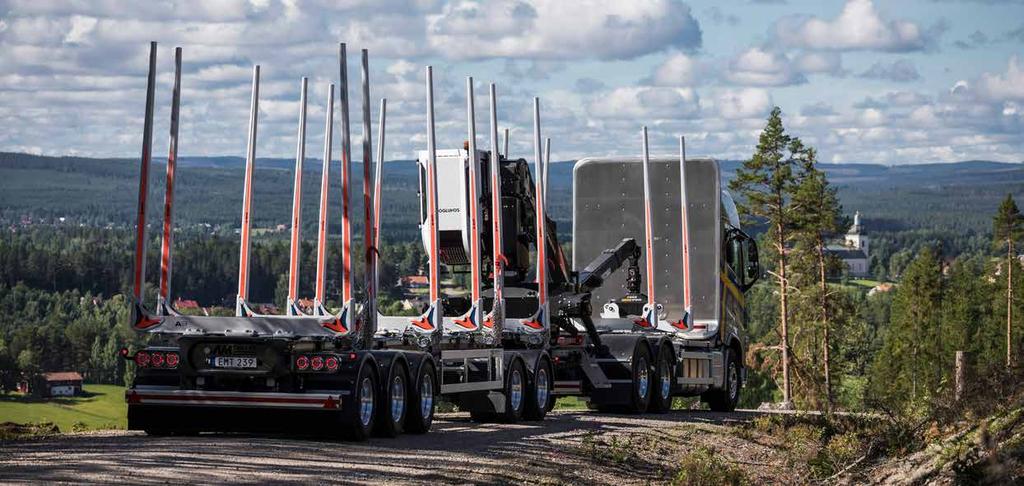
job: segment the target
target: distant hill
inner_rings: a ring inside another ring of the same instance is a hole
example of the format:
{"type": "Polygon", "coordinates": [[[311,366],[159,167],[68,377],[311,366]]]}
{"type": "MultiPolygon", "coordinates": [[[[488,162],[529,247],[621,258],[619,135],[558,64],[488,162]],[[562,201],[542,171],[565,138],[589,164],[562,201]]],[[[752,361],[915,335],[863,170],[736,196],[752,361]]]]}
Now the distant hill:
{"type": "MultiPolygon", "coordinates": [[[[989,230],[992,215],[1005,193],[1024,194],[1024,165],[983,161],[967,161],[955,163],[888,166],[865,164],[821,164],[832,183],[838,186],[846,211],[862,211],[868,230],[895,231],[918,228],[984,233],[989,230]]],[[[138,162],[133,159],[100,159],[76,157],[49,157],[15,153],[0,153],[0,218],[11,223],[29,217],[49,219],[63,217],[76,222],[93,225],[133,225],[137,194],[138,162]]],[[[238,225],[241,204],[243,159],[239,157],[181,157],[177,193],[177,222],[183,226],[202,224],[232,228],[238,225]]],[[[254,225],[269,229],[289,221],[294,159],[258,159],[254,193],[254,225]]],[[[384,220],[386,233],[402,239],[415,237],[418,210],[416,170],[412,161],[393,161],[385,163],[384,220]]],[[[572,162],[557,162],[551,165],[550,211],[563,233],[570,230],[572,162]]],[[[311,158],[305,163],[303,218],[308,231],[312,231],[317,211],[320,161],[311,158]]],[[[152,169],[151,224],[159,224],[158,209],[162,203],[164,165],[155,160],[152,169]]],[[[334,161],[331,192],[332,214],[340,214],[340,162],[334,161]]],[[[722,161],[723,177],[732,178],[741,161],[722,161]]],[[[362,188],[362,168],[360,162],[353,162],[354,187],[362,188]]],[[[356,215],[361,214],[361,198],[355,197],[356,215]]],[[[337,218],[330,223],[338,229],[337,218]]]]}

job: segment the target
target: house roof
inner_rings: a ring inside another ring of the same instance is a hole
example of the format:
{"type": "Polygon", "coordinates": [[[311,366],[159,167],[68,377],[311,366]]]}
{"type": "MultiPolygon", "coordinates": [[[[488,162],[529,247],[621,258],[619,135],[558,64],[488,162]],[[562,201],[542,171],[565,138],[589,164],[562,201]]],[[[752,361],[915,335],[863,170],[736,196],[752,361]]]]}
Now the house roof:
{"type": "Polygon", "coordinates": [[[55,381],[82,381],[82,376],[78,372],[70,371],[66,371],[64,372],[54,372],[44,373],[43,376],[44,380],[48,382],[55,381]]]}

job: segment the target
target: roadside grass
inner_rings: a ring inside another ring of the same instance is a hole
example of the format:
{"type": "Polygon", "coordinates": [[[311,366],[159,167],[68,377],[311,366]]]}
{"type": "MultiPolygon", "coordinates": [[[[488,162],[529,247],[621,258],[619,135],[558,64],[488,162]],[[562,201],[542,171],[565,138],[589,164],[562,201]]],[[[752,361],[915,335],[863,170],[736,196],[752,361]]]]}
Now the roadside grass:
{"type": "Polygon", "coordinates": [[[586,410],[588,407],[588,402],[583,398],[576,396],[566,396],[557,398],[555,403],[554,410],[586,410]]]}
{"type": "Polygon", "coordinates": [[[59,398],[46,400],[33,398],[18,394],[0,395],[0,422],[11,422],[19,424],[32,424],[51,423],[57,426],[61,432],[80,431],[102,429],[126,429],[127,406],[124,400],[124,387],[113,385],[96,385],[88,384],[83,387],[84,396],[59,398]]]}

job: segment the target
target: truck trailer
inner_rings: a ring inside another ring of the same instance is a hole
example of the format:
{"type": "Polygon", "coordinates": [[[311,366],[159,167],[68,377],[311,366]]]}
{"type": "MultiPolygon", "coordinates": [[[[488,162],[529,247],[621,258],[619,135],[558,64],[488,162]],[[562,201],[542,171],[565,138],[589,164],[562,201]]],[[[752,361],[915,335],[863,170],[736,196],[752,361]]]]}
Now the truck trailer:
{"type": "Polygon", "coordinates": [[[497,87],[489,85],[489,151],[477,148],[473,79],[467,78],[467,140],[460,149],[437,150],[434,126],[433,69],[425,67],[427,148],[418,154],[421,239],[428,257],[429,302],[418,317],[381,315],[375,304],[381,220],[386,100],[381,100],[376,165],[373,171],[367,50],[361,52],[364,277],[358,289],[352,269],[351,174],[346,45],[339,44],[339,95],[341,108],[342,254],[340,310],[326,306],[326,252],[330,217],[327,204],[334,128],[334,84],[328,85],[313,307],[305,310],[298,305],[301,188],[305,149],[307,78],[301,79],[287,304],[284,316],[255,313],[248,300],[249,254],[259,95],[259,66],[254,67],[241,225],[239,284],[235,317],[184,316],[171,305],[173,210],[182,49],[176,51],[158,295],[152,311],[144,304],[146,220],[157,46],[152,42],[141,163],[131,326],[148,338],[144,349],[120,353],[135,365],[135,378],[126,392],[129,429],[162,435],[224,430],[281,429],[306,422],[319,431],[356,439],[429,431],[439,398],[451,401],[480,421],[542,420],[558,396],[582,396],[598,411],[667,412],[675,396],[699,396],[715,411],[735,408],[745,376],[743,364],[745,307],[743,294],[760,275],[755,241],[742,231],[733,199],[721,188],[718,163],[711,159],[686,159],[682,137],[678,157],[649,158],[646,126],[640,131],[640,158],[581,158],[573,170],[572,262],[566,256],[554,221],[545,213],[550,144],[542,154],[539,98],[533,99],[533,163],[509,156],[507,129],[504,154],[498,150],[497,87]],[[443,292],[441,266],[468,275],[468,291],[460,295],[443,292]]]}

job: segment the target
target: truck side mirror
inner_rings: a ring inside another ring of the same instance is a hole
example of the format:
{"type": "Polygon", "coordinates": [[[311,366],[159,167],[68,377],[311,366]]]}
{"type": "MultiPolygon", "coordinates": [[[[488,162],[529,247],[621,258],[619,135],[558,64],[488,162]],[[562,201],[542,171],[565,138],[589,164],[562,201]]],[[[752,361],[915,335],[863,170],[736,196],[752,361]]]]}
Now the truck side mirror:
{"type": "Polygon", "coordinates": [[[753,238],[749,238],[745,241],[747,254],[745,271],[746,275],[746,282],[747,286],[752,286],[758,279],[761,272],[758,257],[758,251],[756,242],[753,238]]]}

